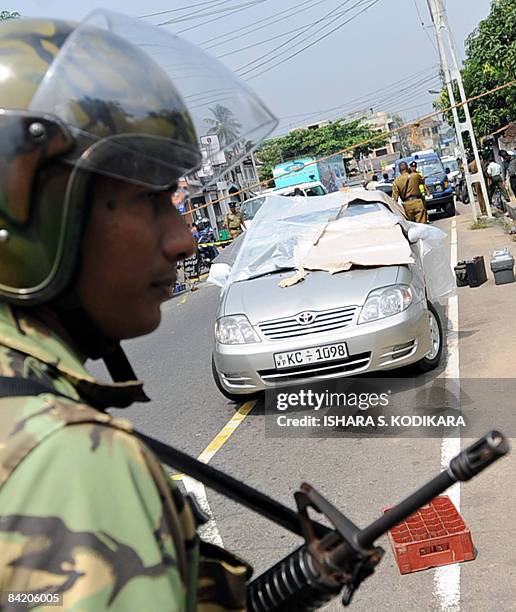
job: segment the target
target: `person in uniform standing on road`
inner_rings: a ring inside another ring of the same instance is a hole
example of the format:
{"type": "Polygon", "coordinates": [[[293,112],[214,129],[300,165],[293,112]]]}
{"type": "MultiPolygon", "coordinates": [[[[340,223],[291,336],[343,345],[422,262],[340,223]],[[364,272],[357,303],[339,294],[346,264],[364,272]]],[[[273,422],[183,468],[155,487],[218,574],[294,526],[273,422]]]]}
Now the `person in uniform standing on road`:
{"type": "Polygon", "coordinates": [[[399,197],[403,204],[407,218],[411,221],[422,223],[427,223],[427,212],[421,195],[420,186],[425,184],[421,173],[415,172],[410,173],[407,162],[402,161],[399,165],[400,176],[397,177],[393,183],[393,187],[392,198],[397,202],[399,197]]]}
{"type": "Polygon", "coordinates": [[[234,239],[247,229],[241,213],[237,210],[235,202],[230,202],[230,212],[226,215],[225,220],[225,225],[229,231],[232,239],[234,239]]]}
{"type": "Polygon", "coordinates": [[[130,422],[112,416],[105,410],[149,401],[121,347],[121,340],[143,336],[155,330],[161,322],[161,305],[173,296],[177,263],[194,253],[195,242],[182,215],[170,201],[180,179],[201,167],[200,135],[202,127],[185,104],[194,77],[206,88],[206,74],[214,74],[219,87],[232,87],[239,105],[234,110],[246,135],[265,125],[264,138],[277,123],[259,100],[217,61],[173,35],[126,16],[99,9],[80,24],[50,19],[15,19],[0,22],[0,143],[0,509],[0,609],[8,611],[21,609],[12,592],[30,594],[29,602],[50,601],[57,594],[63,610],[130,612],[146,610],[166,611],[245,610],[249,566],[227,551],[201,541],[196,530],[203,517],[192,501],[182,495],[150,449],[134,434],[130,422]],[[97,380],[85,370],[86,359],[103,359],[114,383],[97,380]],[[175,79],[172,65],[188,65],[193,79],[175,79]]]}

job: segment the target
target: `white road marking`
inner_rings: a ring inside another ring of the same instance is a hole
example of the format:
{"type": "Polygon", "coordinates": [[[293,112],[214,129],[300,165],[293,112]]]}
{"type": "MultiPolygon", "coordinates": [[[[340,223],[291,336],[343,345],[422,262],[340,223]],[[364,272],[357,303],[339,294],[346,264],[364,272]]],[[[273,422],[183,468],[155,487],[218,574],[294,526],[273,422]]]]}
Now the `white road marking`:
{"type": "MultiPolygon", "coordinates": [[[[215,545],[222,546],[223,542],[219,531],[214,519],[207,497],[206,489],[202,483],[186,475],[180,475],[178,479],[182,481],[187,492],[193,494],[196,498],[203,512],[210,517],[209,521],[199,529],[199,534],[202,539],[215,545]]],[[[238,410],[201,454],[198,458],[199,461],[207,464],[227,441],[237,428],[241,424],[252,409],[253,409],[257,401],[250,401],[241,405],[238,410]]]]}
{"type": "MultiPolygon", "coordinates": [[[[459,358],[459,342],[458,295],[456,294],[448,300],[447,358],[447,363],[444,374],[446,381],[446,389],[448,397],[454,395],[457,399],[458,404],[456,408],[460,409],[460,381],[459,358]]],[[[460,563],[436,568],[434,576],[434,595],[439,603],[441,612],[460,612],[460,563]]],[[[459,428],[453,428],[441,441],[441,467],[446,469],[450,460],[460,452],[461,448],[460,432],[459,428]]],[[[457,239],[456,218],[452,218],[451,235],[450,260],[453,267],[457,264],[457,252],[458,248],[457,239]]],[[[460,513],[460,483],[456,483],[447,493],[460,513]]]]}
{"type": "Polygon", "coordinates": [[[209,521],[204,525],[200,527],[198,531],[201,538],[206,541],[222,547],[223,543],[220,533],[216,524],[210,507],[208,502],[206,490],[203,484],[188,476],[184,476],[182,480],[184,486],[187,492],[195,496],[203,512],[210,517],[209,521]]]}

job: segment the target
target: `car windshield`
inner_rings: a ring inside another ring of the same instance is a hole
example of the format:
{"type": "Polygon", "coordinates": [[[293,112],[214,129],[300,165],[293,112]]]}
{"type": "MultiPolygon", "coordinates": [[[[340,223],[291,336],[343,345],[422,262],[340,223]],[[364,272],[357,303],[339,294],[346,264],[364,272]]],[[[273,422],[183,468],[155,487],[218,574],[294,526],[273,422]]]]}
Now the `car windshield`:
{"type": "Polygon", "coordinates": [[[458,171],[459,169],[458,162],[455,160],[448,160],[450,161],[443,162],[446,167],[450,169],[450,172],[458,171]]]}
{"type": "MultiPolygon", "coordinates": [[[[322,186],[317,185],[310,188],[301,188],[301,191],[305,193],[308,197],[317,196],[322,196],[326,194],[322,186]]],[[[293,197],[295,194],[295,189],[281,194],[287,197],[293,197]]]]}
{"type": "Polygon", "coordinates": [[[313,187],[306,190],[306,195],[310,197],[313,196],[321,196],[325,195],[325,192],[322,186],[318,185],[313,187]]]}
{"type": "Polygon", "coordinates": [[[425,178],[428,177],[444,173],[443,167],[440,161],[434,160],[428,161],[418,162],[417,171],[421,173],[425,178]]]}
{"type": "Polygon", "coordinates": [[[246,201],[242,204],[241,211],[244,220],[252,220],[265,201],[265,197],[258,197],[246,201]]]}
{"type": "Polygon", "coordinates": [[[386,210],[382,204],[374,202],[353,202],[346,208],[342,216],[343,217],[356,217],[367,214],[380,211],[381,210],[386,210]]]}
{"type": "Polygon", "coordinates": [[[229,282],[235,282],[296,268],[298,259],[305,249],[310,249],[328,222],[339,218],[357,227],[363,223],[368,224],[368,216],[374,221],[374,215],[383,214],[388,218],[396,217],[382,203],[371,201],[352,201],[347,208],[342,208],[345,196],[340,192],[313,198],[295,198],[273,195],[265,197],[265,202],[258,212],[247,232],[232,269],[229,282]]]}

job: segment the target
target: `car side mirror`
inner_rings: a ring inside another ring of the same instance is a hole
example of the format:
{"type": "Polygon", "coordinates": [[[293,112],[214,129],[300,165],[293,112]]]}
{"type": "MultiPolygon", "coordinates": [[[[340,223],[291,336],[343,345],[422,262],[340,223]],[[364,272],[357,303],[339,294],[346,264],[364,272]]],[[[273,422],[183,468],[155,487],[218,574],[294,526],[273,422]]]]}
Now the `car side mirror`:
{"type": "Polygon", "coordinates": [[[228,279],[231,272],[231,268],[228,264],[224,263],[213,263],[210,268],[209,275],[207,281],[213,284],[222,288],[226,285],[228,279]]]}
{"type": "Polygon", "coordinates": [[[445,169],[445,173],[448,174],[451,172],[451,171],[449,167],[448,167],[446,168],[445,169]]]}
{"type": "Polygon", "coordinates": [[[428,238],[429,232],[428,227],[424,224],[414,224],[409,227],[408,232],[408,239],[411,244],[413,244],[421,240],[428,238]]]}

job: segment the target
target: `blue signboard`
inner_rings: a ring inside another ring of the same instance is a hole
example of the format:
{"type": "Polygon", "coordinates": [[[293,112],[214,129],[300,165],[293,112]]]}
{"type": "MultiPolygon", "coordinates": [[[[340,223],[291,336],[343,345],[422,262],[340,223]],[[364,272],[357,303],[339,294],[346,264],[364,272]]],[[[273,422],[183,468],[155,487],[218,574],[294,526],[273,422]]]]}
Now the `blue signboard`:
{"type": "Polygon", "coordinates": [[[310,163],[316,161],[311,157],[306,157],[276,165],[273,171],[273,175],[276,188],[282,188],[309,182],[320,180],[318,165],[315,163],[310,163]]]}

